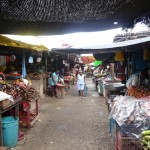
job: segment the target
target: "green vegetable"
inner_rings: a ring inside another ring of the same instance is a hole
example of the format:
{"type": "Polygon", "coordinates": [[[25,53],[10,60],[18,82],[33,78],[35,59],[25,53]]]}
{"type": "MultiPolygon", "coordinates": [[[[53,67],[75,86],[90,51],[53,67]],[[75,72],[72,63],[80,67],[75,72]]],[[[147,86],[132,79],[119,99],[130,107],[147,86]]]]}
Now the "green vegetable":
{"type": "Polygon", "coordinates": [[[142,140],[142,145],[143,145],[147,146],[148,144],[148,142],[144,140],[142,140]]]}
{"type": "Polygon", "coordinates": [[[148,136],[144,136],[143,139],[147,141],[150,141],[150,135],[146,135],[148,136]]]}
{"type": "Polygon", "coordinates": [[[146,136],[144,135],[150,135],[150,130],[146,130],[142,132],[142,135],[146,136]]]}

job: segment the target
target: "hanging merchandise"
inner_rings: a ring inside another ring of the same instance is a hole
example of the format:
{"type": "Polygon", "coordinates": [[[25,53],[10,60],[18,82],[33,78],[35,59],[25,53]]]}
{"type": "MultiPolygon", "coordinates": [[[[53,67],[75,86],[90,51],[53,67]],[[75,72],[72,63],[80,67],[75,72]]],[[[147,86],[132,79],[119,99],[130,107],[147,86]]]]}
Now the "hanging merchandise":
{"type": "Polygon", "coordinates": [[[115,61],[124,61],[124,59],[123,52],[116,52],[115,57],[114,56],[115,61]]]}
{"type": "Polygon", "coordinates": [[[29,63],[33,63],[33,57],[31,55],[28,60],[29,63]]]}
{"type": "Polygon", "coordinates": [[[54,58],[51,58],[51,62],[54,62],[54,58]]]}
{"type": "Polygon", "coordinates": [[[10,56],[10,61],[13,62],[15,61],[16,57],[13,55],[10,56]]]}
{"type": "Polygon", "coordinates": [[[146,62],[147,61],[149,60],[149,50],[146,48],[144,49],[143,58],[146,62]]]}
{"type": "Polygon", "coordinates": [[[38,57],[37,60],[37,62],[41,62],[42,58],[40,57],[38,57]]]}

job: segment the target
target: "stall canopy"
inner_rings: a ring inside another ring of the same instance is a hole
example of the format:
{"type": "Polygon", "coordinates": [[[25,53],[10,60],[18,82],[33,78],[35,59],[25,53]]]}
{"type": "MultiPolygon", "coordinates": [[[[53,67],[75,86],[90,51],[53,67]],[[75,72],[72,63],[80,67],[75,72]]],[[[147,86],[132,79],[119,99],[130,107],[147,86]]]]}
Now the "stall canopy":
{"type": "Polygon", "coordinates": [[[19,48],[23,48],[31,50],[44,51],[48,50],[48,48],[42,45],[33,45],[23,42],[16,40],[11,39],[2,35],[0,35],[0,45],[3,46],[14,47],[19,48]]]}
{"type": "MultiPolygon", "coordinates": [[[[86,54],[91,53],[95,54],[102,53],[100,54],[105,53],[110,53],[120,51],[132,51],[130,50],[134,51],[139,49],[143,49],[147,47],[150,47],[150,37],[145,37],[147,38],[141,38],[133,40],[126,41],[115,43],[104,45],[100,45],[89,47],[82,49],[75,49],[71,48],[63,49],[52,49],[52,51],[62,52],[67,53],[73,53],[86,54]]],[[[103,58],[99,59],[102,60],[102,59],[103,58]]]]}
{"type": "Polygon", "coordinates": [[[73,32],[98,31],[102,30],[106,30],[121,27],[133,27],[136,22],[142,21],[148,24],[149,20],[150,0],[0,0],[0,33],[7,34],[23,34],[27,35],[55,34],[61,34],[73,32]]]}
{"type": "Polygon", "coordinates": [[[95,62],[97,60],[93,57],[95,56],[82,56],[81,59],[84,65],[85,64],[89,64],[95,62]]]}

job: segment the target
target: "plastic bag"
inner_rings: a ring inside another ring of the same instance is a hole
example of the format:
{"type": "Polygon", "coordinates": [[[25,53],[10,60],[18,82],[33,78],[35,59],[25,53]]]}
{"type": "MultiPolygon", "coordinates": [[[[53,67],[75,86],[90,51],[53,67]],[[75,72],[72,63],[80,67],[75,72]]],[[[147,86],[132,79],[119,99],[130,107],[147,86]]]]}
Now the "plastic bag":
{"type": "Polygon", "coordinates": [[[121,132],[122,136],[134,136],[138,137],[143,130],[148,129],[150,128],[150,99],[148,98],[137,99],[133,97],[129,96],[118,96],[114,99],[116,100],[115,103],[112,108],[110,115],[110,119],[113,118],[118,126],[121,132]]]}
{"type": "Polygon", "coordinates": [[[9,100],[14,102],[13,96],[9,95],[6,93],[0,91],[0,101],[2,101],[6,99],[10,99],[9,100]]]}
{"type": "Polygon", "coordinates": [[[85,84],[84,89],[84,96],[87,96],[88,90],[88,88],[85,84]]]}

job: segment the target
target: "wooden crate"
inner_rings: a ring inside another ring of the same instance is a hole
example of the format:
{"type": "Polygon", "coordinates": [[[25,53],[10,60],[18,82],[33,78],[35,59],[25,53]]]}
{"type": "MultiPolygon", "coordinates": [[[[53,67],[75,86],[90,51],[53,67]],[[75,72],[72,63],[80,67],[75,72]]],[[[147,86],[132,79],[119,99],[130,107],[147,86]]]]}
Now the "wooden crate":
{"type": "Polygon", "coordinates": [[[116,135],[116,150],[143,150],[142,146],[141,148],[141,143],[139,139],[131,137],[122,137],[120,131],[118,131],[116,135]]]}

